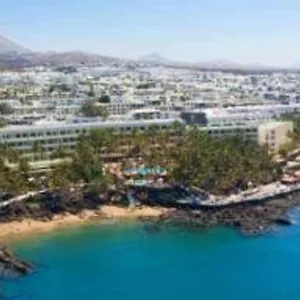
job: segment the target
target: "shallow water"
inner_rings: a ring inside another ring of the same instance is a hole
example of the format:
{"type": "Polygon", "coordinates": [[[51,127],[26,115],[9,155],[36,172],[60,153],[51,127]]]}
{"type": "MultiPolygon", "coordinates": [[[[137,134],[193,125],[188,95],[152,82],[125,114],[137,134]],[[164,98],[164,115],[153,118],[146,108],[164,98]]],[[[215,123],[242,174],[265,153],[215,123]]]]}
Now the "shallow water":
{"type": "Polygon", "coordinates": [[[14,249],[25,259],[32,261],[38,265],[38,271],[34,274],[16,281],[2,283],[2,292],[11,299],[41,300],[81,299],[146,299],[172,299],[249,300],[261,300],[300,299],[300,226],[296,225],[288,228],[280,228],[276,233],[262,237],[250,238],[242,237],[232,230],[219,228],[202,231],[197,230],[187,231],[182,228],[165,228],[157,232],[147,232],[141,223],[127,223],[123,224],[91,225],[78,228],[62,230],[48,235],[31,238],[13,245],[14,249]]]}

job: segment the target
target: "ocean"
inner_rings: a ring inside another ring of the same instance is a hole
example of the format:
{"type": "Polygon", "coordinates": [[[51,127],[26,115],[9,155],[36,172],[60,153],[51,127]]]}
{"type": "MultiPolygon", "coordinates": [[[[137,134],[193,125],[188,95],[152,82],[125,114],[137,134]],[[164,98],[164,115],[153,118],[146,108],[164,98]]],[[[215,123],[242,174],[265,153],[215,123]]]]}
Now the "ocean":
{"type": "Polygon", "coordinates": [[[1,282],[1,292],[9,299],[40,300],[81,300],[85,299],[134,300],[198,299],[221,300],[267,300],[300,299],[300,225],[279,228],[273,233],[258,237],[243,237],[233,230],[224,228],[217,228],[206,230],[188,230],[177,227],[164,227],[157,231],[149,231],[139,222],[114,224],[100,224],[83,226],[28,238],[14,243],[12,247],[22,258],[35,263],[38,269],[34,274],[14,281],[1,282]]]}

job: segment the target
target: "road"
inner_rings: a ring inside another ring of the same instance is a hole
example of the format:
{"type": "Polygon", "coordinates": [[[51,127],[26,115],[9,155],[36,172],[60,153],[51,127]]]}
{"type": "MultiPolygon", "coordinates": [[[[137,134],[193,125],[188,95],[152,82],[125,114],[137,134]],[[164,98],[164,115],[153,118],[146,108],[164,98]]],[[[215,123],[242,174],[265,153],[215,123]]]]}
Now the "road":
{"type": "Polygon", "coordinates": [[[20,202],[28,199],[28,198],[36,196],[44,193],[48,191],[48,189],[45,189],[41,190],[33,192],[29,192],[25,194],[17,196],[8,200],[1,202],[0,203],[0,208],[6,207],[7,206],[16,202],[20,202]]]}

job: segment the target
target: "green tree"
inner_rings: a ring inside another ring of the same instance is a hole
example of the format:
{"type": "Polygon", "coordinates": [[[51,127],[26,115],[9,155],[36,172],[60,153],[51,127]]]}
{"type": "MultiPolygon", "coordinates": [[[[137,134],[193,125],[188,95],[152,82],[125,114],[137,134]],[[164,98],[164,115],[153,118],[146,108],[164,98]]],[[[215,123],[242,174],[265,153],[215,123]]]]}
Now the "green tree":
{"type": "Polygon", "coordinates": [[[104,103],[105,104],[110,103],[110,96],[109,96],[105,94],[103,95],[101,95],[98,100],[99,103],[104,103]]]}
{"type": "Polygon", "coordinates": [[[45,157],[45,152],[40,142],[36,141],[34,141],[32,145],[32,151],[34,160],[38,160],[46,158],[45,157]]]}
{"type": "Polygon", "coordinates": [[[0,114],[2,115],[6,115],[11,114],[15,111],[14,110],[8,103],[0,103],[0,114]]]}
{"type": "Polygon", "coordinates": [[[91,82],[89,85],[89,89],[87,93],[87,96],[91,98],[95,97],[94,86],[91,82]]]}
{"type": "Polygon", "coordinates": [[[98,117],[107,118],[109,114],[108,113],[105,107],[97,105],[96,104],[94,101],[89,101],[82,105],[81,112],[82,114],[87,117],[98,117]]]}
{"type": "Polygon", "coordinates": [[[69,154],[67,150],[62,146],[61,145],[53,151],[50,156],[51,159],[62,159],[69,156],[69,154]]]}

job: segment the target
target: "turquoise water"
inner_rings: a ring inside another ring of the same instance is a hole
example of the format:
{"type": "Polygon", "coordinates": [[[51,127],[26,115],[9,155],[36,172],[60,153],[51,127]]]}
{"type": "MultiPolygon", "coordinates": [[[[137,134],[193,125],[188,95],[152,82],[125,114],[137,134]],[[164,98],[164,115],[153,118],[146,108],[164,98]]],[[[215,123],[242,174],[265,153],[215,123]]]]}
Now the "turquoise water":
{"type": "Polygon", "coordinates": [[[138,299],[150,300],[170,299],[249,300],[261,300],[300,299],[300,226],[297,225],[289,228],[281,228],[275,233],[264,237],[246,238],[239,236],[235,231],[226,229],[214,229],[206,231],[188,231],[177,228],[165,228],[158,232],[147,232],[140,223],[133,224],[95,225],[59,231],[49,235],[36,237],[14,244],[15,250],[24,258],[34,262],[38,265],[38,271],[31,276],[15,281],[2,283],[2,292],[11,299],[44,300],[123,299],[133,300],[138,299]]]}

